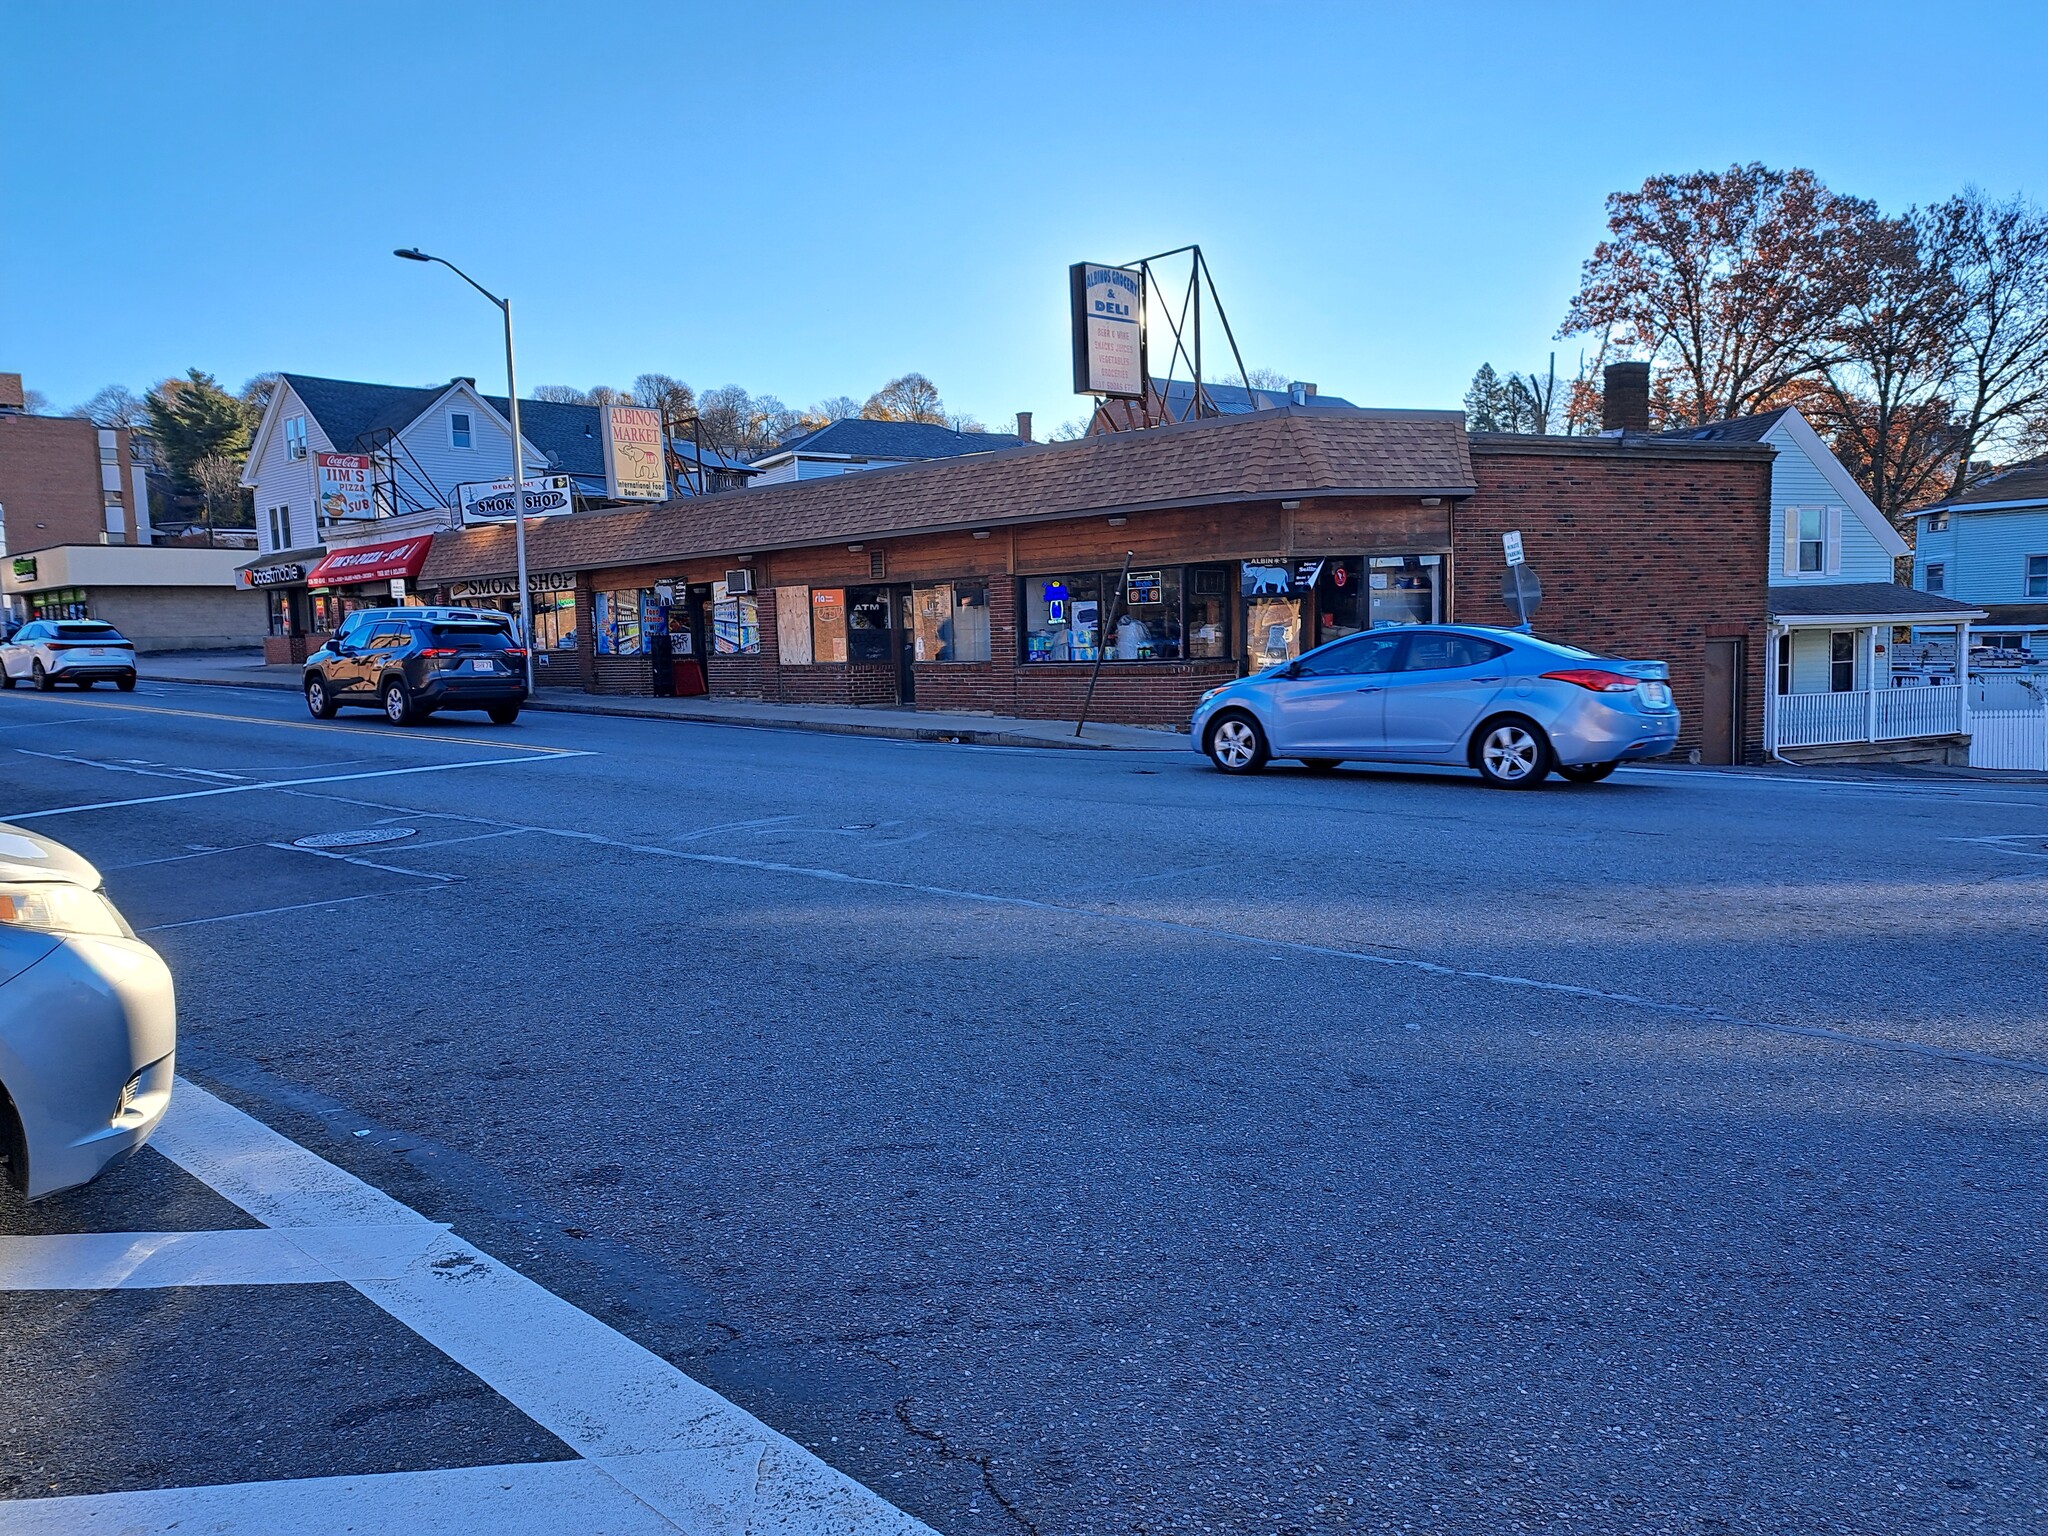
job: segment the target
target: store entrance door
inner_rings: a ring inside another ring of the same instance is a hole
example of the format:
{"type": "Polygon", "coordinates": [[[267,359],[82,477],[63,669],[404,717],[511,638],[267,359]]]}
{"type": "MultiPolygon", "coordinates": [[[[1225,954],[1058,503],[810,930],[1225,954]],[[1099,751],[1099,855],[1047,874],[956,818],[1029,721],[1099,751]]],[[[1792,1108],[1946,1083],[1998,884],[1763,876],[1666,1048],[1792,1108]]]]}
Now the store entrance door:
{"type": "Polygon", "coordinates": [[[899,702],[908,705],[915,702],[915,666],[916,654],[914,596],[910,587],[891,588],[891,610],[894,617],[893,643],[897,667],[897,693],[899,702]]]}

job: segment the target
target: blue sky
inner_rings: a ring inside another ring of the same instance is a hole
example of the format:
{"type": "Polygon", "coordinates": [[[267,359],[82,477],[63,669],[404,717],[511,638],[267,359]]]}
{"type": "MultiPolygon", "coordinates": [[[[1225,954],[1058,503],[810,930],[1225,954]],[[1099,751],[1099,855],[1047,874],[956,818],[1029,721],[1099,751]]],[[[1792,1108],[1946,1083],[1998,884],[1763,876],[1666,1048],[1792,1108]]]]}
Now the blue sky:
{"type": "Polygon", "coordinates": [[[196,364],[233,386],[267,368],[403,383],[503,375],[494,313],[446,272],[394,260],[391,247],[419,243],[514,297],[523,385],[615,383],[658,369],[702,387],[735,382],[798,406],[924,370],[952,406],[997,426],[1024,407],[1046,428],[1083,410],[1070,390],[1065,267],[1201,242],[1248,360],[1377,406],[1455,406],[1476,364],[1570,367],[1580,344],[1550,339],[1603,221],[1603,196],[1655,173],[1752,160],[1812,166],[1830,185],[1896,207],[1974,184],[2048,200],[2047,6],[1858,4],[1162,5],[455,4],[0,4],[0,89],[11,142],[0,164],[0,364],[65,408],[110,381],[136,388],[196,364]]]}

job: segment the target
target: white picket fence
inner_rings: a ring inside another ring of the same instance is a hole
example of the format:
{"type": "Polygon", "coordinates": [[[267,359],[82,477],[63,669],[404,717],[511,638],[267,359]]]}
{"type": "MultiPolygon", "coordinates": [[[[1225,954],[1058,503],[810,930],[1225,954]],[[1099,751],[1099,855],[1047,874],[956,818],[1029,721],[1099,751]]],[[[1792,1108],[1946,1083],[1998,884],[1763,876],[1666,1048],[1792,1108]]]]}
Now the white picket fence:
{"type": "Polygon", "coordinates": [[[1966,691],[1970,698],[1970,767],[2048,771],[2048,687],[2039,679],[2014,676],[1974,677],[1966,691]]]}
{"type": "Polygon", "coordinates": [[[1781,694],[1774,697],[1776,741],[1779,748],[1842,744],[1960,733],[1963,729],[1963,689],[1946,685],[1919,686],[1838,692],[1781,694]]]}

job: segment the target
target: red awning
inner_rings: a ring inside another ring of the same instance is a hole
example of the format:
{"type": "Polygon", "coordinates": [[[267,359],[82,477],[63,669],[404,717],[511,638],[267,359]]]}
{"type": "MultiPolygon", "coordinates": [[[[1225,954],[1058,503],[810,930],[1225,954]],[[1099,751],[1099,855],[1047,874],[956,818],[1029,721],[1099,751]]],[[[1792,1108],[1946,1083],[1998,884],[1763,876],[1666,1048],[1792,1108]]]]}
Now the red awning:
{"type": "Polygon", "coordinates": [[[424,563],[432,543],[432,534],[423,534],[412,538],[384,543],[354,546],[329,552],[306,575],[308,587],[336,587],[398,578],[415,579],[424,563]]]}

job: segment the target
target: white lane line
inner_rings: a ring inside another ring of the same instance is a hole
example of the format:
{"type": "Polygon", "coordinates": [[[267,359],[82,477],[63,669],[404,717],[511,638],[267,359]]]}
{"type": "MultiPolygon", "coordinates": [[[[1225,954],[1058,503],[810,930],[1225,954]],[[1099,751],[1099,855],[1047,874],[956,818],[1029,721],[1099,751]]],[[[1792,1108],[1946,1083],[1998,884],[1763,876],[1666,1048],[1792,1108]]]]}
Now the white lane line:
{"type": "Polygon", "coordinates": [[[458,874],[425,871],[382,863],[364,857],[328,850],[302,847],[290,842],[271,842],[263,845],[280,851],[334,860],[359,867],[400,874],[437,882],[448,883],[462,881],[465,877],[458,874]]]}
{"type": "Polygon", "coordinates": [[[675,840],[679,842],[688,842],[698,840],[724,832],[778,825],[799,820],[798,816],[794,814],[710,825],[677,836],[675,840]]]}
{"type": "Polygon", "coordinates": [[[1826,1027],[1752,1018],[1708,1006],[1669,1001],[1585,985],[1455,966],[1408,956],[1381,954],[1109,910],[853,873],[821,867],[631,842],[571,829],[504,822],[491,818],[442,813],[449,819],[529,831],[650,856],[784,875],[843,885],[892,890],[959,903],[1036,911],[1162,932],[1421,973],[1445,979],[1523,989],[1613,1004],[1737,1028],[1958,1064],[2000,1068],[2048,1078],[2048,1062],[1863,1034],[1826,1027]]]}
{"type": "Polygon", "coordinates": [[[98,866],[103,874],[210,857],[223,853],[239,851],[266,845],[260,842],[212,848],[199,848],[187,853],[120,864],[98,866]]]}
{"type": "Polygon", "coordinates": [[[81,766],[89,766],[107,771],[190,782],[197,771],[164,769],[149,764],[110,762],[69,754],[42,752],[29,749],[14,749],[17,754],[81,766]]]}
{"type": "Polygon", "coordinates": [[[129,1233],[95,1233],[0,1238],[0,1291],[137,1289],[192,1286],[336,1283],[355,1278],[384,1278],[400,1273],[433,1242],[437,1229],[419,1222],[399,1226],[129,1233]]]}
{"type": "Polygon", "coordinates": [[[151,1490],[0,1503],[0,1531],[10,1536],[364,1536],[558,1536],[571,1532],[593,1536],[675,1536],[679,1529],[591,1461],[567,1461],[151,1490]]]}
{"type": "MultiPolygon", "coordinates": [[[[344,1275],[355,1288],[685,1530],[785,1531],[795,1536],[933,1536],[925,1526],[638,1344],[395,1200],[183,1078],[153,1146],[251,1215],[305,1244],[312,1233],[345,1226],[408,1227],[429,1237],[423,1250],[395,1276],[344,1275]],[[706,1480],[706,1471],[756,1465],[759,1476],[706,1480]],[[727,1486],[745,1496],[742,1508],[722,1499],[727,1486]],[[770,1517],[753,1520],[757,1498],[770,1517]]],[[[604,1528],[578,1518],[552,1529],[586,1531],[604,1528]]],[[[496,1529],[488,1520],[467,1529],[496,1529]]]]}
{"type": "Polygon", "coordinates": [[[172,794],[7,814],[0,819],[21,822],[83,813],[243,793],[290,789],[306,785],[346,782],[477,768],[532,764],[597,754],[580,751],[561,751],[550,755],[467,761],[223,786],[172,794]]]}
{"type": "Polygon", "coordinates": [[[277,915],[291,912],[332,907],[359,901],[388,897],[399,893],[395,891],[378,891],[262,909],[258,909],[151,925],[137,931],[143,933],[153,933],[214,923],[277,915]]]}

